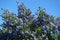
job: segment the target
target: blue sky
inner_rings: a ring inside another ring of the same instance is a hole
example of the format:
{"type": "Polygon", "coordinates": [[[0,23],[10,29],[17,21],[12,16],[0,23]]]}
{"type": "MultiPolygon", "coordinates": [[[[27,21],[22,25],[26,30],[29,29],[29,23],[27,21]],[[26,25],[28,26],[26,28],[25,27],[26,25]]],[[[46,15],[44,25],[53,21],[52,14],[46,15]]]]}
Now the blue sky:
{"type": "MultiPolygon", "coordinates": [[[[28,9],[29,7],[32,11],[32,13],[35,13],[39,6],[41,6],[41,7],[46,9],[46,12],[50,15],[54,15],[52,16],[59,17],[60,15],[60,0],[18,0],[20,4],[22,1],[28,9]]],[[[17,13],[17,7],[16,0],[0,0],[0,5],[0,9],[2,8],[7,9],[8,9],[12,12],[17,13]]],[[[0,16],[0,25],[2,22],[2,18],[0,16]]],[[[2,10],[1,10],[0,11],[0,14],[2,14],[2,10]]]]}

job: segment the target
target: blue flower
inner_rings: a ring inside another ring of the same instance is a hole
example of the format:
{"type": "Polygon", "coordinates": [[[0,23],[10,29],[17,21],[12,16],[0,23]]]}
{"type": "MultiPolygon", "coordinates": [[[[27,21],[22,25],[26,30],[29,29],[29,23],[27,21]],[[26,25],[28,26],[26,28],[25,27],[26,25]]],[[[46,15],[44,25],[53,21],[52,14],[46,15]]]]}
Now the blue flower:
{"type": "Polygon", "coordinates": [[[43,26],[43,30],[46,30],[48,28],[45,26],[43,26]]]}
{"type": "Polygon", "coordinates": [[[22,23],[23,23],[23,21],[20,17],[19,22],[22,23]]]}
{"type": "Polygon", "coordinates": [[[19,19],[20,17],[21,19],[22,15],[19,11],[18,16],[19,19]]]}
{"type": "Polygon", "coordinates": [[[44,33],[47,33],[46,29],[45,31],[44,29],[44,33]]]}
{"type": "Polygon", "coordinates": [[[60,32],[57,28],[56,31],[55,31],[57,35],[60,35],[60,32]]]}
{"type": "Polygon", "coordinates": [[[50,33],[51,34],[53,34],[52,30],[50,33]]]}
{"type": "Polygon", "coordinates": [[[24,18],[23,17],[23,21],[24,23],[28,21],[28,19],[24,18]]]}
{"type": "Polygon", "coordinates": [[[20,29],[21,26],[16,26],[17,29],[20,29]]]}
{"type": "Polygon", "coordinates": [[[50,23],[52,26],[56,26],[54,23],[50,22],[50,23]]]}
{"type": "Polygon", "coordinates": [[[16,31],[20,31],[18,30],[21,29],[21,26],[16,26],[16,31]]]}
{"type": "Polygon", "coordinates": [[[39,39],[34,37],[34,40],[38,40],[39,39]]]}
{"type": "Polygon", "coordinates": [[[45,20],[43,17],[42,22],[46,22],[46,18],[45,20]]]}
{"type": "Polygon", "coordinates": [[[8,26],[5,25],[2,27],[6,28],[8,26]]]}
{"type": "Polygon", "coordinates": [[[48,40],[48,38],[47,36],[45,40],[48,40]]]}
{"type": "Polygon", "coordinates": [[[31,40],[33,40],[32,36],[30,39],[31,40]]]}
{"type": "Polygon", "coordinates": [[[25,34],[23,31],[20,33],[24,35],[25,34]]]}
{"type": "Polygon", "coordinates": [[[35,25],[35,26],[41,23],[40,22],[38,19],[36,19],[33,21],[33,25],[35,25]]]}
{"type": "Polygon", "coordinates": [[[32,34],[35,34],[37,32],[32,31],[32,34]]]}
{"type": "Polygon", "coordinates": [[[27,20],[29,17],[30,16],[26,16],[27,20]]]}
{"type": "Polygon", "coordinates": [[[34,36],[34,34],[30,34],[33,36],[34,36]]]}
{"type": "Polygon", "coordinates": [[[46,23],[46,19],[41,19],[40,21],[41,25],[44,25],[46,23]]]}
{"type": "Polygon", "coordinates": [[[10,25],[10,21],[8,20],[6,20],[6,25],[9,26],[10,25]]]}
{"type": "Polygon", "coordinates": [[[25,30],[25,34],[29,34],[29,31],[27,30],[25,30]]]}

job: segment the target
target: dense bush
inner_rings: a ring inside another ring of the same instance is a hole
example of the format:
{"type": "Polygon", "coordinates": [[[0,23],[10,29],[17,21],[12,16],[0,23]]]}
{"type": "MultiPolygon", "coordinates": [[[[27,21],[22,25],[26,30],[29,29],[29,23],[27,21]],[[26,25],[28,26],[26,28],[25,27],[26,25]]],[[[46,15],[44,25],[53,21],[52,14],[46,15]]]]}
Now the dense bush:
{"type": "Polygon", "coordinates": [[[18,4],[18,13],[15,14],[11,12],[8,10],[1,9],[3,10],[3,14],[1,16],[4,22],[3,23],[1,26],[2,28],[2,30],[0,30],[0,40],[60,40],[60,18],[56,18],[56,19],[52,16],[51,16],[46,13],[45,12],[43,8],[42,10],[39,6],[39,10],[38,8],[36,15],[33,15],[30,9],[27,9],[24,4],[20,4],[19,6],[18,4]],[[17,15],[16,16],[16,14],[17,14],[17,15]]]}

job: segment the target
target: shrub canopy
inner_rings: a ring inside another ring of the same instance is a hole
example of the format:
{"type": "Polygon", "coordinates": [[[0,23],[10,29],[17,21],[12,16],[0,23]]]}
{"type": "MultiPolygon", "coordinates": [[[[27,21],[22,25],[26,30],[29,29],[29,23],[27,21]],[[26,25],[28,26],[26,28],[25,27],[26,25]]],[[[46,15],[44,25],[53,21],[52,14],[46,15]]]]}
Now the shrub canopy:
{"type": "Polygon", "coordinates": [[[1,26],[2,28],[2,30],[0,30],[0,40],[60,40],[60,17],[59,17],[55,19],[54,16],[51,16],[46,13],[45,13],[44,9],[41,9],[40,6],[36,13],[36,15],[32,15],[32,13],[30,9],[26,8],[24,4],[20,4],[19,6],[18,4],[18,11],[17,15],[13,13],[8,10],[2,9],[3,10],[3,14],[1,16],[4,22],[3,23],[1,26]]]}

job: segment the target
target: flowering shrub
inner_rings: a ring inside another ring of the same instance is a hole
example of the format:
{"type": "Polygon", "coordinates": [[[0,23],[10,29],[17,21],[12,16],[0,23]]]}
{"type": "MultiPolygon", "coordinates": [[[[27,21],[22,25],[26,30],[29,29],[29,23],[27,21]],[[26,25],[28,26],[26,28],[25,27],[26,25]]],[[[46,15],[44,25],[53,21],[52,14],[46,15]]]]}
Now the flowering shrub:
{"type": "Polygon", "coordinates": [[[45,12],[42,8],[41,10],[39,6],[39,10],[38,8],[37,13],[39,15],[32,15],[32,14],[31,10],[26,8],[24,4],[20,4],[19,6],[18,4],[18,14],[17,15],[13,13],[8,10],[1,9],[4,10],[3,14],[1,15],[4,22],[3,23],[1,27],[2,27],[2,30],[0,30],[0,40],[60,40],[60,19],[59,18],[55,19],[54,18],[54,17],[49,15],[46,13],[45,12]],[[35,17],[36,16],[38,17],[35,17]]]}

